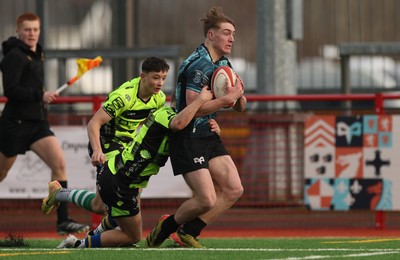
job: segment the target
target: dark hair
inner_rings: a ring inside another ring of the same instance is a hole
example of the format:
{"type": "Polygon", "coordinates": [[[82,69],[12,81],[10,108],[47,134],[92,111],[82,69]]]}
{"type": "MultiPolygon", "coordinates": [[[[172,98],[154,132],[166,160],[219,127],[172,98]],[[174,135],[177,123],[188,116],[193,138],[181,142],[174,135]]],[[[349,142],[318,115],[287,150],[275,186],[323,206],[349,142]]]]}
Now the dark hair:
{"type": "Polygon", "coordinates": [[[220,23],[227,22],[231,24],[235,27],[234,21],[229,17],[225,15],[222,11],[222,7],[218,6],[213,6],[208,12],[205,18],[200,19],[200,20],[203,24],[203,29],[204,37],[207,37],[207,33],[210,29],[215,28],[219,28],[220,23]]]}
{"type": "Polygon", "coordinates": [[[161,58],[155,57],[149,57],[145,59],[142,64],[142,72],[156,72],[167,71],[169,70],[169,66],[165,60],[161,58]]]}
{"type": "Polygon", "coordinates": [[[19,16],[16,21],[17,28],[19,28],[21,27],[23,22],[26,21],[39,21],[40,24],[40,17],[37,15],[33,13],[31,13],[27,12],[29,13],[25,13],[19,16]]]}

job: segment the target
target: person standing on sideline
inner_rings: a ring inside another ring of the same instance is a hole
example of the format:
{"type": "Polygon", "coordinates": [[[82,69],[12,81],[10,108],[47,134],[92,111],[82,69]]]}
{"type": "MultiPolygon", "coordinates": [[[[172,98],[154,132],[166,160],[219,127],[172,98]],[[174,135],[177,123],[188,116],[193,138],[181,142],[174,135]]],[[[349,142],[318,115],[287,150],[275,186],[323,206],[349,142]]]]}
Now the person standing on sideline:
{"type": "MultiPolygon", "coordinates": [[[[218,110],[227,106],[237,99],[233,109],[241,112],[245,110],[247,101],[244,95],[244,87],[241,80],[237,80],[235,86],[228,87],[226,91],[237,93],[233,100],[217,98],[204,103],[198,111],[195,118],[184,130],[170,135],[170,156],[174,175],[182,175],[186,182],[193,192],[193,197],[182,204],[173,215],[161,217],[157,225],[147,237],[146,242],[148,247],[157,247],[172,234],[177,231],[172,238],[179,244],[190,247],[202,247],[197,238],[203,228],[235,203],[242,196],[243,190],[238,171],[231,157],[226,150],[218,135],[210,131],[207,121],[211,118],[215,118],[218,110]]],[[[224,14],[221,7],[214,7],[209,10],[205,18],[201,19],[205,40],[183,63],[179,69],[177,84],[175,92],[176,109],[178,113],[195,100],[203,86],[209,86],[212,75],[216,68],[225,65],[232,67],[225,55],[230,54],[233,46],[235,34],[235,26],[233,20],[224,14]]]]}
{"type": "MultiPolygon", "coordinates": [[[[16,22],[17,28],[16,30],[18,37],[11,37],[2,43],[2,48],[4,56],[0,64],[0,68],[3,75],[3,81],[4,95],[8,98],[0,119],[0,181],[4,180],[19,154],[25,154],[26,151],[31,150],[39,156],[48,166],[51,170],[51,180],[58,180],[62,187],[67,188],[67,181],[66,164],[61,146],[50,128],[47,116],[47,106],[55,100],[58,96],[55,91],[45,91],[44,86],[44,52],[38,43],[40,35],[40,18],[34,13],[25,13],[18,17],[16,22]]],[[[67,204],[62,202],[57,211],[57,233],[62,234],[87,232],[89,225],[78,223],[69,218],[67,204]]]]}

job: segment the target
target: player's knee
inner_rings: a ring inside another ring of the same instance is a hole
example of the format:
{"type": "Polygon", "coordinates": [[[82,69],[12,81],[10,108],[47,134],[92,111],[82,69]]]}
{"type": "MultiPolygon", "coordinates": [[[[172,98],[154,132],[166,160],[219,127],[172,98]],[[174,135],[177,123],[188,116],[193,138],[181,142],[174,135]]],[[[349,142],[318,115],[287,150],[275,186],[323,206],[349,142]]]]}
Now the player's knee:
{"type": "Polygon", "coordinates": [[[235,187],[233,187],[224,193],[225,195],[225,197],[227,197],[229,201],[235,202],[243,195],[244,189],[242,185],[238,185],[235,187]]]}
{"type": "Polygon", "coordinates": [[[93,212],[100,215],[104,215],[103,216],[107,214],[106,210],[103,204],[99,205],[101,204],[92,204],[91,207],[93,212]]]}
{"type": "Polygon", "coordinates": [[[141,238],[142,237],[136,237],[132,239],[129,245],[135,244],[140,242],[141,238]]]}
{"type": "Polygon", "coordinates": [[[91,202],[91,211],[98,214],[102,215],[106,215],[107,214],[103,201],[101,199],[99,194],[97,192],[95,197],[91,202]]]}
{"type": "Polygon", "coordinates": [[[92,206],[92,211],[97,214],[102,215],[103,215],[103,216],[107,214],[106,209],[105,211],[104,207],[100,207],[97,206],[93,207],[92,206]]]}
{"type": "Polygon", "coordinates": [[[236,199],[237,197],[236,201],[237,200],[243,195],[244,191],[244,189],[242,185],[240,185],[240,188],[239,186],[235,193],[236,199]]]}
{"type": "Polygon", "coordinates": [[[199,204],[199,210],[202,212],[206,212],[215,207],[217,199],[217,197],[215,196],[209,196],[209,197],[202,199],[199,204]]]}
{"type": "Polygon", "coordinates": [[[126,244],[124,245],[127,246],[132,246],[132,245],[137,243],[140,242],[141,238],[141,233],[139,236],[139,234],[137,235],[133,235],[129,236],[129,238],[126,244]]]}
{"type": "Polygon", "coordinates": [[[125,246],[132,246],[132,245],[137,243],[141,240],[139,240],[135,238],[128,238],[120,245],[119,246],[127,247],[125,246]]]}
{"type": "Polygon", "coordinates": [[[118,241],[117,243],[112,246],[114,247],[125,247],[132,246],[132,245],[137,243],[141,240],[135,237],[131,237],[127,234],[128,235],[123,238],[118,239],[118,241]]]}

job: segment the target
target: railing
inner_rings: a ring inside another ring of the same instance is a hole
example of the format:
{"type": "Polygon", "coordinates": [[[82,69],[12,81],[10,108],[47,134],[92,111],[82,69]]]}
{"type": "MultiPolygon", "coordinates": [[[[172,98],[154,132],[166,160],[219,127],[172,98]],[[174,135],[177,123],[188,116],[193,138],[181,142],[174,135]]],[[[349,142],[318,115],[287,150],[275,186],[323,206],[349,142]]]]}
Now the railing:
{"type": "MultiPolygon", "coordinates": [[[[273,95],[275,96],[267,95],[246,95],[248,102],[271,102],[294,101],[303,101],[307,102],[314,101],[336,101],[340,102],[345,101],[370,101],[374,102],[374,110],[376,114],[380,114],[384,113],[384,100],[393,100],[400,99],[400,94],[382,93],[377,93],[375,94],[324,94],[292,95],[273,95]]],[[[342,111],[345,112],[350,112],[348,111],[342,111]]]]}
{"type": "MultiPolygon", "coordinates": [[[[374,101],[374,110],[376,114],[384,113],[384,107],[383,105],[385,100],[393,100],[400,99],[400,94],[382,93],[376,93],[374,94],[318,94],[288,95],[264,95],[252,94],[246,95],[248,102],[275,102],[298,101],[336,101],[340,102],[345,101],[374,101]]],[[[66,97],[60,96],[53,102],[57,104],[68,103],[93,103],[93,112],[101,107],[101,103],[105,100],[105,96],[70,96],[66,97]]],[[[8,99],[5,97],[0,97],[0,103],[5,103],[8,99]]],[[[170,100],[169,96],[166,100],[170,100]]]]}
{"type": "MultiPolygon", "coordinates": [[[[331,112],[327,107],[324,111],[310,110],[304,111],[301,107],[292,110],[288,114],[286,110],[278,109],[265,110],[264,106],[257,106],[253,111],[252,104],[326,101],[339,102],[349,101],[353,102],[368,101],[373,105],[367,110],[369,114],[384,114],[388,112],[384,106],[384,101],[400,99],[400,94],[377,93],[373,94],[295,95],[289,96],[246,95],[249,105],[248,113],[236,113],[229,110],[222,110],[218,117],[222,130],[222,137],[227,148],[235,162],[242,177],[245,192],[241,200],[237,202],[232,210],[233,214],[227,213],[227,218],[223,218],[215,225],[219,228],[238,226],[242,228],[280,228],[327,228],[350,223],[379,229],[399,227],[400,217],[397,212],[350,212],[343,214],[336,212],[314,212],[303,208],[304,177],[303,160],[303,134],[305,118],[311,113],[357,113],[358,111],[335,110],[331,112]],[[371,223],[371,217],[375,219],[375,223],[371,223]]],[[[144,228],[150,228],[160,213],[169,212],[169,208],[174,209],[182,201],[167,199],[146,199],[142,206],[144,210],[144,228]]],[[[92,103],[92,110],[85,113],[88,117],[100,107],[106,96],[61,96],[54,102],[57,107],[61,104],[92,103]]],[[[0,103],[4,103],[7,99],[0,96],[0,103]]],[[[8,215],[19,214],[12,210],[8,215]]],[[[64,120],[69,124],[75,124],[71,121],[64,120]]],[[[64,116],[71,117],[69,111],[64,116]]],[[[51,114],[51,119],[58,117],[51,114]]]]}

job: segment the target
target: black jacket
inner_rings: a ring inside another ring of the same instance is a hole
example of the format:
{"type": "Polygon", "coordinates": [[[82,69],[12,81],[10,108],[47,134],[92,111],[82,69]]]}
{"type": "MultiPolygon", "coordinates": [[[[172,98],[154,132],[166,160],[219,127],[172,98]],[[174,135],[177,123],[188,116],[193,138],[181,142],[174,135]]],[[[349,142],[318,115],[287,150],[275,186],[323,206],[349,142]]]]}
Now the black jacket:
{"type": "Polygon", "coordinates": [[[44,91],[43,87],[44,83],[44,54],[40,45],[37,45],[36,52],[32,52],[27,45],[15,37],[11,37],[2,43],[2,48],[4,57],[0,64],[0,68],[3,74],[3,82],[4,94],[8,99],[1,116],[15,119],[42,120],[47,119],[47,112],[46,105],[42,100],[44,91]]]}

